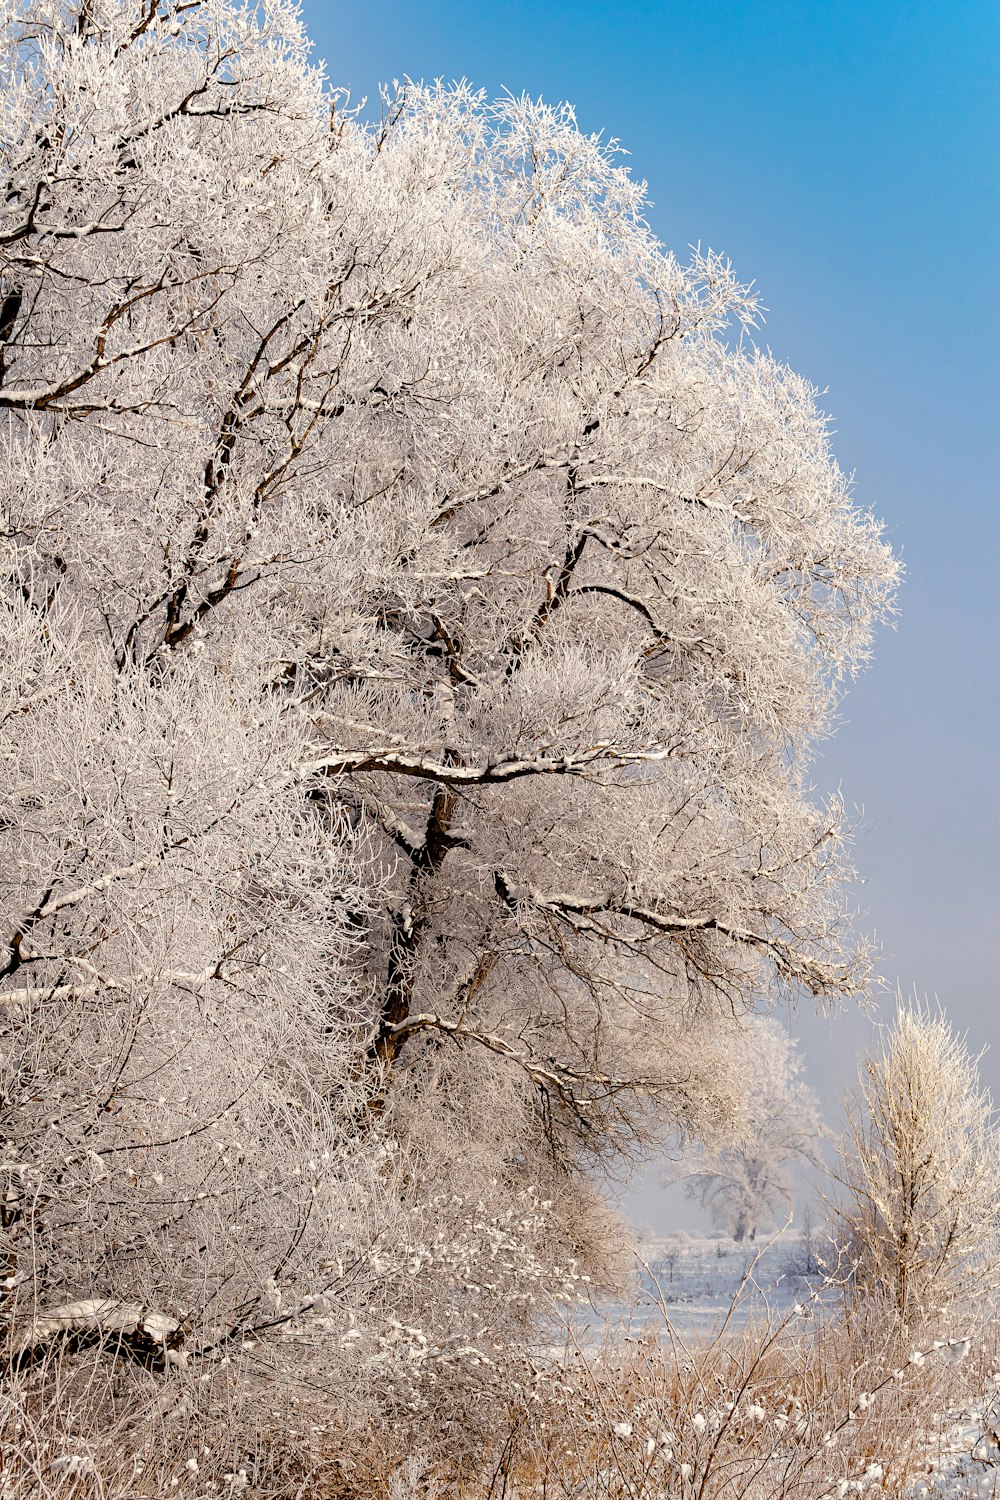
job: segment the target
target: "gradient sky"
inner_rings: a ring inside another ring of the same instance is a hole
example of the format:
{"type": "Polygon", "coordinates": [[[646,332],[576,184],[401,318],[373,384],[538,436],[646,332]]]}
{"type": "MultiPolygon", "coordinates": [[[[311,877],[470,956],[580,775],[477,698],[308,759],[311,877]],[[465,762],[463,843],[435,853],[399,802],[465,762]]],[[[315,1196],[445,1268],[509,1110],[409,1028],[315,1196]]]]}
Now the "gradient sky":
{"type": "MultiPolygon", "coordinates": [[[[854,474],[858,499],[882,517],[907,569],[898,628],[879,636],[875,664],[844,700],[844,724],[817,764],[817,783],[864,810],[855,858],[867,883],[856,893],[864,930],[878,933],[887,980],[938,998],[976,1047],[992,1044],[983,1073],[1000,1098],[1000,777],[996,603],[1000,576],[1000,338],[1000,9],[990,0],[701,0],[624,0],[620,3],[506,0],[383,0],[377,5],[304,0],[304,17],[332,82],[373,98],[382,79],[466,79],[494,94],[506,89],[574,104],[581,128],[618,137],[630,153],[630,168],[648,183],[653,231],[680,256],[695,241],[728,254],[742,277],[756,281],[769,312],[759,339],[825,391],[840,465],[854,474]]],[[[837,1091],[854,1077],[856,1050],[870,1039],[870,1024],[853,1012],[827,1024],[801,1011],[796,1021],[811,1079],[833,1119],[837,1091]]],[[[678,1221],[677,1193],[663,1194],[651,1174],[628,1198],[632,1213],[660,1228],[678,1221]]]]}

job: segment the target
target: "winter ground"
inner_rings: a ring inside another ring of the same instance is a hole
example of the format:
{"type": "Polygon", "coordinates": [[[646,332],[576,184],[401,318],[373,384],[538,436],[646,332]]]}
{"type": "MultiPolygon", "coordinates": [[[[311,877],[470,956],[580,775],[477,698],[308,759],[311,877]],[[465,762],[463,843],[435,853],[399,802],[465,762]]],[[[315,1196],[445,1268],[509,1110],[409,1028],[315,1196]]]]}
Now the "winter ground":
{"type": "Polygon", "coordinates": [[[679,1338],[709,1337],[726,1322],[728,1327],[743,1326],[752,1317],[768,1315],[781,1319],[799,1305],[805,1317],[816,1315],[822,1307],[821,1276],[812,1250],[798,1233],[787,1233],[741,1247],[728,1238],[681,1233],[644,1241],[639,1249],[635,1292],[631,1301],[599,1305],[581,1323],[586,1338],[598,1338],[607,1325],[634,1335],[663,1326],[665,1318],[679,1338]]]}
{"type": "Polygon", "coordinates": [[[927,1475],[913,1484],[909,1493],[913,1500],[989,1500],[996,1500],[1000,1493],[1000,1435],[997,1430],[1000,1419],[1000,1397],[997,1392],[1000,1379],[998,1374],[993,1390],[964,1406],[942,1414],[939,1425],[927,1434],[927,1475]]]}
{"type": "Polygon", "coordinates": [[[678,1234],[647,1242],[641,1250],[645,1263],[640,1272],[639,1308],[647,1304],[647,1315],[665,1315],[678,1332],[707,1335],[719,1328],[725,1319],[742,1326],[751,1317],[768,1313],[780,1319],[798,1305],[815,1314],[823,1301],[818,1291],[822,1278],[813,1246],[804,1243],[801,1234],[788,1232],[751,1244],[737,1245],[729,1238],[678,1234]]]}

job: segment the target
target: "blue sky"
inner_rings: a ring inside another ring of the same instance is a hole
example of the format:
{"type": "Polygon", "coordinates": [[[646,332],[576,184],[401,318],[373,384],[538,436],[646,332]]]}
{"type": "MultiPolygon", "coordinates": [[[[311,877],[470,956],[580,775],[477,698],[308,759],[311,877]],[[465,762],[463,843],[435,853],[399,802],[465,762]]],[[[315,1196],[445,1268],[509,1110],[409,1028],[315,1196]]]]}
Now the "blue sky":
{"type": "MultiPolygon", "coordinates": [[[[636,175],[648,181],[653,229],[679,255],[695,241],[727,253],[743,278],[756,280],[769,311],[760,339],[825,391],[841,465],[855,474],[857,497],[883,517],[908,569],[898,631],[881,633],[875,665],[847,697],[842,730],[825,748],[816,779],[865,809],[856,859],[868,882],[857,895],[883,945],[882,973],[939,998],[976,1046],[993,1043],[983,1072],[1000,1096],[1000,734],[997,605],[1000,564],[1000,325],[1000,11],[991,0],[827,0],[719,0],[526,3],[522,0],[383,0],[376,6],[305,0],[305,19],[332,81],[374,98],[380,79],[463,77],[493,93],[506,89],[574,103],[581,126],[620,138],[636,175]]],[[[845,1080],[868,1027],[855,1015],[827,1025],[803,1015],[798,1022],[812,1080],[828,1100],[845,1080]]],[[[666,1211],[649,1188],[633,1201],[637,1212],[656,1221],[666,1211]]]]}

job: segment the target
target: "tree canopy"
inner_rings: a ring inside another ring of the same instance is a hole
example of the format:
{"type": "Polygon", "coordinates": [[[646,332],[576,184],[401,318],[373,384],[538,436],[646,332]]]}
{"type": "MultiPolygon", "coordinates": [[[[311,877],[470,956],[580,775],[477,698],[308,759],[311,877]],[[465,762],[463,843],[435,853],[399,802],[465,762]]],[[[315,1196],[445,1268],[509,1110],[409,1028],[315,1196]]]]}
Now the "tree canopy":
{"type": "Polygon", "coordinates": [[[363,1358],[347,1335],[368,1319],[376,1349],[407,1349],[406,1388],[435,1361],[494,1345],[545,1289],[606,1267],[609,1235],[590,1169],[675,1130],[711,1135],[740,1118],[740,1021],[781,994],[852,995],[867,982],[867,955],[850,941],[845,813],[811,792],[809,759],[891,604],[898,571],[875,520],[851,498],[810,385],[752,342],[757,299],[715,253],[677,261],[648,230],[642,188],[565,107],[406,84],[369,121],[310,64],[298,13],[282,0],[247,9],[222,0],[6,0],[2,7],[4,193],[0,205],[0,501],[3,513],[0,1003],[10,1318],[87,1299],[132,1299],[184,1321],[189,1347],[204,1350],[311,1316],[338,1348],[338,1369],[363,1358]]]}

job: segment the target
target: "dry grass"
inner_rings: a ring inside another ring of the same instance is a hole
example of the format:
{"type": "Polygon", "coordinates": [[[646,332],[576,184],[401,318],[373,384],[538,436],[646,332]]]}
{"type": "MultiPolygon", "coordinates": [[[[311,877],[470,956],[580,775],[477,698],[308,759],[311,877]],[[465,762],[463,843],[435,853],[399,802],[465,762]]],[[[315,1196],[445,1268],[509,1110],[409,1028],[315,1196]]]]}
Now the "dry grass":
{"type": "Polygon", "coordinates": [[[207,1380],[195,1373],[153,1374],[94,1350],[83,1354],[53,1356],[41,1367],[10,1380],[0,1395],[0,1500],[187,1500],[245,1495],[265,1500],[352,1499],[361,1494],[378,1496],[379,1475],[389,1468],[384,1456],[363,1443],[348,1413],[331,1408],[316,1392],[304,1395],[268,1372],[235,1365],[207,1380]],[[361,1454],[371,1475],[358,1472],[356,1483],[347,1479],[343,1453],[361,1454]]]}
{"type": "Polygon", "coordinates": [[[925,1467],[929,1439],[944,1410],[985,1389],[999,1362],[995,1331],[976,1340],[964,1362],[955,1363],[948,1345],[919,1360],[873,1316],[809,1317],[806,1310],[727,1325],[712,1337],[684,1342],[664,1319],[658,1331],[585,1349],[568,1337],[563,1357],[518,1361],[483,1374],[478,1408],[466,1389],[449,1409],[447,1390],[438,1391],[436,1408],[373,1423],[349,1406],[334,1407],[315,1383],[282,1381],[276,1367],[234,1365],[209,1380],[188,1371],[157,1375],[97,1351],[53,1356],[38,1368],[9,1379],[0,1397],[0,1500],[201,1500],[244,1495],[270,1500],[426,1500],[453,1495],[476,1500],[798,1500],[857,1493],[900,1498],[925,1467]]]}

